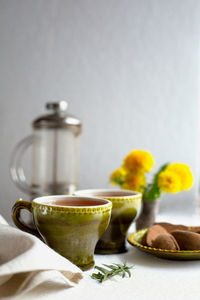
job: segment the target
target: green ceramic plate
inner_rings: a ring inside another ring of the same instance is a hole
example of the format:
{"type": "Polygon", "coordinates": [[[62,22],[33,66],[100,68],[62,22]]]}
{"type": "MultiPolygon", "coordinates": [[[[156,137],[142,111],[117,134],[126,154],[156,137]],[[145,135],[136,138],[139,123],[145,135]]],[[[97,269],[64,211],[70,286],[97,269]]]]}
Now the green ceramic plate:
{"type": "Polygon", "coordinates": [[[136,247],[139,250],[153,255],[158,257],[166,259],[179,260],[195,260],[200,259],[200,250],[191,251],[179,250],[166,250],[153,248],[145,246],[144,246],[141,244],[142,238],[146,231],[147,231],[147,227],[146,229],[139,230],[133,233],[128,236],[128,241],[131,245],[136,247]]]}

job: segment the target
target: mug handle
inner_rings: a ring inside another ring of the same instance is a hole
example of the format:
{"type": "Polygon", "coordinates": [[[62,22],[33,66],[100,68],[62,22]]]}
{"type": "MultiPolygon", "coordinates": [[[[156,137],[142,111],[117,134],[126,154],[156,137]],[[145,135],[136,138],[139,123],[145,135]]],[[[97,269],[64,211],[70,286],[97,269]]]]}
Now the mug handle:
{"type": "Polygon", "coordinates": [[[18,228],[24,231],[32,234],[41,239],[42,239],[39,233],[36,228],[31,227],[24,223],[24,222],[21,217],[21,210],[24,209],[28,210],[32,215],[32,203],[27,201],[25,201],[20,198],[15,204],[12,209],[12,217],[13,221],[18,228]]]}

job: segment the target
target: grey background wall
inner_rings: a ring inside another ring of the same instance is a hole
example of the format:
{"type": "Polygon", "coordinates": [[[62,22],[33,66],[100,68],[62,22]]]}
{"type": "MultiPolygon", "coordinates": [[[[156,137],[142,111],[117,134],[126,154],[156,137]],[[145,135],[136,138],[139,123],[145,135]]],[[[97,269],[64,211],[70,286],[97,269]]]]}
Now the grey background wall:
{"type": "Polygon", "coordinates": [[[11,182],[8,169],[11,152],[18,141],[31,132],[30,124],[33,119],[44,112],[44,105],[47,100],[69,100],[70,112],[80,117],[84,125],[84,129],[81,142],[81,164],[80,187],[107,187],[110,172],[119,166],[122,159],[131,149],[138,148],[150,150],[156,159],[156,168],[167,161],[181,161],[189,164],[195,176],[195,185],[190,192],[177,195],[166,195],[161,202],[161,212],[173,211],[178,212],[193,213],[197,206],[198,174],[199,165],[198,150],[199,49],[200,31],[200,2],[196,0],[149,0],[17,0],[0,0],[0,134],[1,138],[0,157],[0,189],[1,193],[0,212],[9,220],[11,207],[19,196],[26,198],[11,182]]]}

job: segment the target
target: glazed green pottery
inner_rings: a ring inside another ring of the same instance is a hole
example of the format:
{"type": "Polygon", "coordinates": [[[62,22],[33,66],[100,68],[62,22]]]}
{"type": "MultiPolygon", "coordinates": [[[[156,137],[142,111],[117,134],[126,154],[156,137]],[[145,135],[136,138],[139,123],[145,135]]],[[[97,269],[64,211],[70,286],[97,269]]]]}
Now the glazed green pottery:
{"type": "Polygon", "coordinates": [[[193,260],[200,259],[200,250],[192,250],[188,251],[184,250],[167,250],[154,248],[142,245],[142,239],[148,228],[147,228],[136,231],[128,236],[128,242],[139,250],[150,254],[157,257],[165,259],[178,260],[193,260]]]}
{"type": "Polygon", "coordinates": [[[103,234],[108,226],[110,220],[112,204],[110,201],[104,199],[91,197],[61,196],[48,196],[34,199],[32,202],[18,200],[14,206],[12,215],[15,225],[19,228],[25,231],[33,234],[43,239],[45,243],[60,254],[65,257],[78,266],[83,270],[90,268],[94,265],[94,250],[98,240],[103,234]],[[34,229],[27,226],[21,219],[20,212],[23,209],[27,209],[32,213],[35,225],[34,229]]]}
{"type": "Polygon", "coordinates": [[[98,197],[112,201],[112,209],[111,220],[109,225],[107,229],[101,238],[98,242],[94,253],[105,254],[122,253],[126,251],[125,243],[126,239],[127,232],[132,222],[136,219],[140,212],[142,195],[140,193],[131,191],[114,190],[108,189],[106,190],[99,189],[95,190],[81,190],[74,193],[77,195],[98,197]]]}

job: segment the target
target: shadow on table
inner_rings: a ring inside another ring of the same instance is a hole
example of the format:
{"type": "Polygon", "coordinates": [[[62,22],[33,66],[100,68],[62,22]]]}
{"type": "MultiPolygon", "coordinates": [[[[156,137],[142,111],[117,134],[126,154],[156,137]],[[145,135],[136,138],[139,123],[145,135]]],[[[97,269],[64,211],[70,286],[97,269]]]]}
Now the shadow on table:
{"type": "Polygon", "coordinates": [[[130,246],[128,246],[128,252],[123,254],[123,256],[121,255],[120,259],[122,262],[126,262],[127,264],[138,265],[153,268],[178,269],[185,268],[186,266],[198,269],[200,268],[200,260],[181,261],[177,260],[172,260],[159,258],[147,253],[142,252],[130,246]]]}

